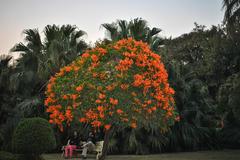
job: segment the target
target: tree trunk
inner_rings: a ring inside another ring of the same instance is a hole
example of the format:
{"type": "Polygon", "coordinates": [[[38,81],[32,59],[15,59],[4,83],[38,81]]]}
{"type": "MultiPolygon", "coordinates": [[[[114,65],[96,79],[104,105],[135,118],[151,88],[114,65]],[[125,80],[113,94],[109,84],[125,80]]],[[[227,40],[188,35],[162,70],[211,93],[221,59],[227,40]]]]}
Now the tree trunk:
{"type": "Polygon", "coordinates": [[[113,128],[110,129],[105,132],[104,141],[103,147],[102,154],[99,159],[100,160],[104,160],[106,157],[108,150],[109,143],[112,131],[113,131],[113,128]]]}

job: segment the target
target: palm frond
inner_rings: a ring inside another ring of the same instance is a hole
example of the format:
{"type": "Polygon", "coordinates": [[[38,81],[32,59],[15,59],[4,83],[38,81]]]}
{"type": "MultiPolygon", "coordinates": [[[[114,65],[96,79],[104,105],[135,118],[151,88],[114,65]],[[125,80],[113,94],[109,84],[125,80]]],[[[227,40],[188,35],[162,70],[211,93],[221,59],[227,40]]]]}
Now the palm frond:
{"type": "Polygon", "coordinates": [[[19,43],[17,44],[9,51],[14,52],[21,52],[21,54],[25,54],[31,51],[30,50],[30,49],[22,43],[19,43]]]}
{"type": "Polygon", "coordinates": [[[145,40],[146,38],[146,33],[147,33],[149,29],[147,25],[147,21],[144,20],[140,18],[136,18],[132,20],[131,20],[129,24],[129,26],[131,37],[132,37],[137,40],[145,40]]]}
{"type": "Polygon", "coordinates": [[[120,31],[119,30],[121,38],[121,39],[124,38],[128,38],[128,33],[129,35],[128,30],[128,22],[125,20],[117,20],[117,23],[119,27],[120,31]]]}
{"type": "Polygon", "coordinates": [[[41,116],[44,111],[44,109],[41,98],[39,97],[31,97],[33,98],[29,98],[24,100],[16,106],[22,114],[23,116],[27,118],[41,116]]]}
{"type": "Polygon", "coordinates": [[[103,23],[105,24],[100,25],[106,29],[106,31],[107,37],[113,41],[119,40],[118,39],[118,29],[115,23],[110,24],[108,23],[103,23]]]}
{"type": "Polygon", "coordinates": [[[12,56],[8,55],[0,55],[0,70],[5,69],[3,68],[8,68],[11,60],[12,58],[12,56]]]}

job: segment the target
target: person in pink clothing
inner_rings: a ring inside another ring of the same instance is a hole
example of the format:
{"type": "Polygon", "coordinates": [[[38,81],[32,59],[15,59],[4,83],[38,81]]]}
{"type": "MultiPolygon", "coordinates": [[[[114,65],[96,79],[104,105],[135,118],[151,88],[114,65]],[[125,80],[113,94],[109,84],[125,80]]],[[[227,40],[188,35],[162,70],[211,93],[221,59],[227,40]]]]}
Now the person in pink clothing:
{"type": "Polygon", "coordinates": [[[74,130],[73,134],[68,141],[68,142],[67,146],[64,147],[65,151],[65,158],[72,158],[73,150],[75,150],[79,144],[80,143],[80,139],[76,130],[75,132],[74,130]]]}

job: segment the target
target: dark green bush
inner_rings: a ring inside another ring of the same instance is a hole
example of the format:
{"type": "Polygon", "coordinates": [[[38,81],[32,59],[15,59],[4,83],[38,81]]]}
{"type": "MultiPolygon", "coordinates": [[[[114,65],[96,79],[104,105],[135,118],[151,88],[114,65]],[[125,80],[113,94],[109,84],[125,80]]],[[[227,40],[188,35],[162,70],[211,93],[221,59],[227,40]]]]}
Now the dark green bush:
{"type": "Polygon", "coordinates": [[[53,130],[47,120],[40,118],[29,118],[20,122],[16,129],[14,133],[12,143],[13,141],[13,150],[17,153],[25,155],[27,157],[36,157],[32,159],[36,159],[43,153],[49,151],[55,148],[56,146],[56,142],[53,130]]]}
{"type": "Polygon", "coordinates": [[[16,160],[15,156],[13,154],[9,152],[4,151],[0,151],[0,160],[16,160]]]}

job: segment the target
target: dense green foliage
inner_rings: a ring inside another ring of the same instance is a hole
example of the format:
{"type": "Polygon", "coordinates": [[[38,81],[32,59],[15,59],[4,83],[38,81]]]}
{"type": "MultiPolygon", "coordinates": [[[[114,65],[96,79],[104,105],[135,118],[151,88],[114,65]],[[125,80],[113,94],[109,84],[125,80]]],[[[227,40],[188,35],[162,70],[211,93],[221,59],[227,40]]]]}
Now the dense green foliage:
{"type": "MultiPolygon", "coordinates": [[[[240,148],[240,121],[239,117],[240,111],[239,105],[240,89],[240,23],[239,0],[224,0],[225,17],[223,25],[208,27],[196,24],[192,31],[175,38],[162,38],[158,35],[162,31],[158,28],[150,28],[145,20],[139,18],[129,21],[121,20],[111,23],[106,23],[101,26],[106,30],[107,35],[106,39],[96,42],[96,46],[105,46],[110,43],[125,38],[132,37],[137,40],[141,40],[148,43],[152,49],[162,57],[162,60],[168,72],[170,86],[174,88],[175,92],[175,101],[181,120],[173,126],[169,132],[161,132],[157,127],[149,128],[148,130],[141,128],[134,130],[127,128],[123,130],[117,130],[110,142],[109,152],[114,153],[132,153],[139,154],[180,151],[226,148],[240,148]]],[[[14,46],[11,51],[20,53],[20,56],[13,65],[9,64],[13,57],[7,56],[0,56],[0,132],[3,137],[4,141],[2,145],[2,149],[11,151],[11,141],[13,132],[18,123],[22,118],[37,117],[48,119],[45,110],[43,102],[45,98],[44,93],[47,83],[52,75],[59,71],[60,68],[69,64],[84,52],[83,51],[88,47],[82,38],[85,32],[78,30],[76,26],[66,25],[63,26],[47,25],[43,32],[45,36],[41,38],[37,29],[29,29],[24,31],[25,41],[14,46]]],[[[56,129],[55,130],[59,148],[64,142],[70,131],[76,128],[85,134],[90,127],[86,126],[79,126],[75,124],[69,127],[65,126],[63,134],[56,129]]]]}
{"type": "Polygon", "coordinates": [[[80,55],[85,48],[87,48],[87,44],[83,41],[82,37],[86,32],[79,30],[76,26],[66,25],[61,26],[49,25],[44,28],[44,37],[41,38],[37,29],[30,29],[24,30],[25,39],[25,43],[16,44],[11,50],[14,54],[16,52],[21,55],[12,66],[10,63],[12,57],[8,56],[0,56],[0,127],[0,131],[3,135],[5,140],[3,146],[7,150],[11,151],[11,143],[12,134],[20,119],[31,117],[46,117],[45,110],[43,103],[45,87],[51,75],[53,75],[63,66],[68,64],[78,56],[80,55]]]}
{"type": "Polygon", "coordinates": [[[30,155],[36,157],[47,151],[50,151],[55,148],[56,144],[54,133],[50,125],[47,120],[40,118],[28,118],[21,121],[16,128],[12,139],[13,149],[15,153],[19,153],[28,156],[30,155]]]}
{"type": "Polygon", "coordinates": [[[16,160],[16,157],[11,153],[10,152],[0,151],[0,160],[16,160]]]}

